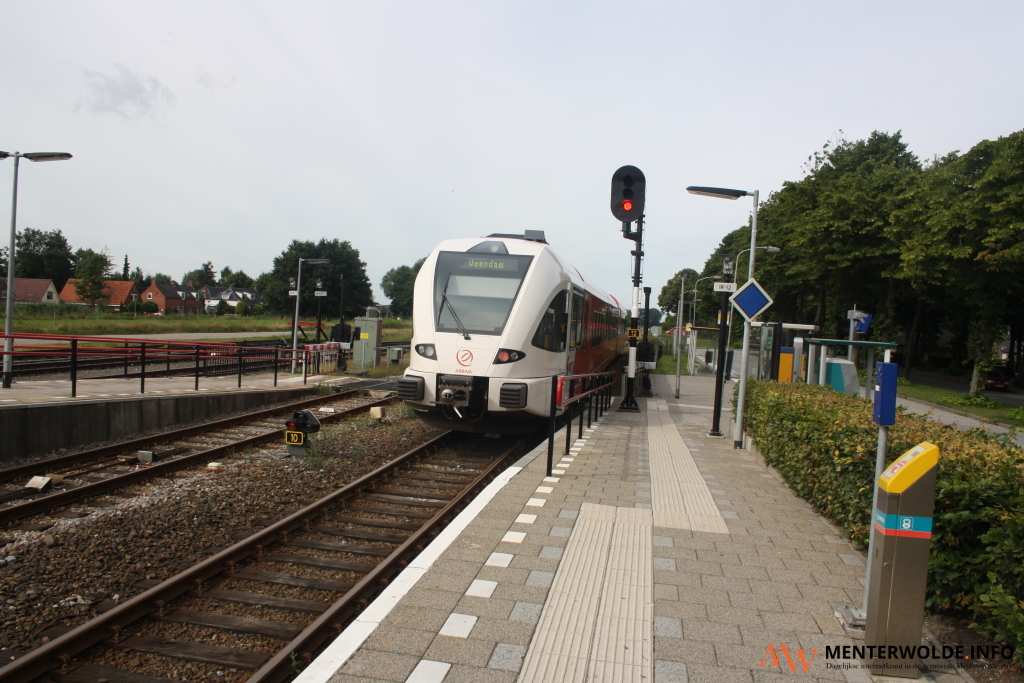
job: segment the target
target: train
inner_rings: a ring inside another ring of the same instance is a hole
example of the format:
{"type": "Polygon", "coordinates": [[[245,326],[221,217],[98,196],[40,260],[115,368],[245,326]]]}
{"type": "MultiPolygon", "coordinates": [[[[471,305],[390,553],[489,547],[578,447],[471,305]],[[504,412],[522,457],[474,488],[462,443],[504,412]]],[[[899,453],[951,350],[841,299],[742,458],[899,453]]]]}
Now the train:
{"type": "Polygon", "coordinates": [[[413,330],[409,367],[398,381],[398,395],[426,423],[448,429],[473,433],[516,434],[534,432],[551,414],[551,376],[602,372],[621,354],[625,345],[626,312],[616,299],[587,282],[578,271],[550,247],[543,232],[530,230],[521,235],[501,234],[442,241],[428,256],[415,279],[413,299],[413,330]]]}

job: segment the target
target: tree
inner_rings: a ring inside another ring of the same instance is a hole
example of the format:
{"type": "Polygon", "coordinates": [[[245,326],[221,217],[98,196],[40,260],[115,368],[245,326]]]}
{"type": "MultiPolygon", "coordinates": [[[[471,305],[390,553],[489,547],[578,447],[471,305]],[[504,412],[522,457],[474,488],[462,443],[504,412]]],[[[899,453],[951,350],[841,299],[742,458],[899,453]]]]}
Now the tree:
{"type": "Polygon", "coordinates": [[[217,282],[214,269],[212,262],[207,261],[198,269],[185,273],[180,281],[184,284],[188,284],[198,289],[204,286],[215,286],[217,282]]]}
{"type": "Polygon", "coordinates": [[[692,288],[699,276],[695,270],[689,268],[685,268],[677,273],[664,285],[659,293],[657,300],[657,305],[661,310],[671,314],[675,314],[679,304],[681,283],[684,278],[687,287],[692,288]]]}
{"type": "MultiPolygon", "coordinates": [[[[17,233],[15,251],[15,277],[48,279],[52,280],[59,291],[75,270],[75,257],[68,242],[60,230],[46,232],[29,228],[17,233]]],[[[3,276],[7,276],[5,267],[3,276]]]]}
{"type": "Polygon", "coordinates": [[[147,274],[143,281],[147,283],[155,280],[159,283],[170,283],[172,280],[171,276],[158,272],[152,275],[147,274]]]}
{"type": "Polygon", "coordinates": [[[387,271],[381,282],[381,287],[385,295],[391,300],[390,307],[391,313],[397,317],[410,317],[412,313],[413,295],[415,279],[426,258],[426,256],[415,262],[413,266],[400,266],[387,271]]]}
{"type": "Polygon", "coordinates": [[[325,316],[330,317],[333,313],[331,309],[332,302],[337,305],[341,279],[345,277],[345,316],[350,317],[363,314],[366,307],[373,305],[373,296],[370,282],[365,270],[366,264],[360,260],[358,251],[347,241],[322,238],[318,242],[294,240],[273,262],[273,270],[257,278],[256,288],[260,290],[264,305],[278,313],[287,313],[293,310],[294,302],[288,295],[289,277],[296,277],[299,258],[330,258],[330,264],[303,265],[302,276],[301,309],[307,312],[315,310],[314,288],[310,283],[317,278],[322,279],[327,294],[324,303],[325,316]]]}
{"type": "MultiPolygon", "coordinates": [[[[660,325],[663,317],[662,311],[659,308],[651,307],[648,313],[648,324],[652,327],[660,325]]],[[[643,321],[644,311],[641,308],[640,314],[642,324],[643,321]]]]}
{"type": "Polygon", "coordinates": [[[220,278],[216,284],[221,287],[228,287],[232,286],[244,288],[252,288],[255,281],[241,270],[234,272],[228,265],[220,271],[220,278]]]}
{"type": "Polygon", "coordinates": [[[79,249],[76,255],[77,266],[74,274],[78,280],[75,284],[76,293],[81,300],[91,305],[95,309],[100,302],[105,302],[110,298],[105,291],[105,283],[111,264],[108,256],[104,253],[99,253],[89,249],[79,249]]]}

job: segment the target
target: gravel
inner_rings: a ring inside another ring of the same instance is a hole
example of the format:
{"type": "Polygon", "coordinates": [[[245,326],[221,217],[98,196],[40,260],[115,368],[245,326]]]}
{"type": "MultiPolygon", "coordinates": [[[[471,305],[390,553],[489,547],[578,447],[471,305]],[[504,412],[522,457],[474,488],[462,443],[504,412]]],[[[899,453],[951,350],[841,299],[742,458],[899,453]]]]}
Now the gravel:
{"type": "MultiPolygon", "coordinates": [[[[43,637],[83,622],[95,615],[92,605],[109,597],[118,603],[143,591],[132,585],[141,579],[164,579],[207,556],[209,546],[231,546],[241,533],[250,533],[308,504],[441,432],[425,425],[397,406],[384,424],[363,416],[324,429],[315,440],[316,447],[307,458],[288,458],[284,446],[269,447],[224,460],[224,472],[216,474],[199,473],[182,478],[157,480],[146,485],[146,495],[125,500],[108,499],[114,506],[102,509],[84,508],[91,514],[76,519],[54,518],[55,525],[43,532],[5,531],[2,536],[10,542],[0,548],[0,559],[4,564],[0,577],[0,647],[23,650],[44,643],[43,637]]],[[[280,594],[286,596],[290,591],[283,587],[280,594]]]]}

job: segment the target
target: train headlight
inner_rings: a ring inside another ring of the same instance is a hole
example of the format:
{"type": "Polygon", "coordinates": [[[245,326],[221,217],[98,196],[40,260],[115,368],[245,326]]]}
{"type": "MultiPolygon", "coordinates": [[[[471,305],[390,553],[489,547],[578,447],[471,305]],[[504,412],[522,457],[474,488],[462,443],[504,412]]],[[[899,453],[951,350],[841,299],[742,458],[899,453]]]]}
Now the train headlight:
{"type": "Polygon", "coordinates": [[[494,362],[496,364],[503,364],[515,362],[524,358],[526,354],[522,351],[505,349],[499,349],[496,355],[494,362]]]}
{"type": "Polygon", "coordinates": [[[437,359],[435,346],[432,344],[418,344],[414,347],[417,353],[426,358],[433,360],[437,359]]]}

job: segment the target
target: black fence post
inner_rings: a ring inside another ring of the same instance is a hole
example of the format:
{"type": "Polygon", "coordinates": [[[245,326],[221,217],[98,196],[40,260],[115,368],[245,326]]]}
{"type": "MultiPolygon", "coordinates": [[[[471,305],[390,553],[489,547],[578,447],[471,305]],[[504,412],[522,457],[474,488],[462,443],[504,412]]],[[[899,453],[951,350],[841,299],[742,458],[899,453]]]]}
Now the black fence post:
{"type": "Polygon", "coordinates": [[[195,365],[194,372],[194,390],[198,392],[199,386],[200,362],[200,348],[198,345],[195,347],[194,354],[195,365]]]}
{"type": "MultiPolygon", "coordinates": [[[[583,414],[583,410],[582,397],[577,403],[579,407],[579,415],[578,434],[578,438],[582,439],[583,433],[583,421],[584,423],[583,414]]],[[[585,386],[585,380],[581,380],[580,384],[581,388],[581,394],[584,394],[583,389],[585,386]]]]}
{"type": "Polygon", "coordinates": [[[243,347],[239,345],[238,350],[238,356],[237,363],[238,361],[237,378],[237,388],[241,387],[242,378],[243,370],[243,347]]]}
{"type": "Polygon", "coordinates": [[[146,343],[141,341],[140,346],[140,393],[145,394],[145,382],[146,360],[146,343]]]}
{"type": "Polygon", "coordinates": [[[549,426],[548,452],[547,459],[547,476],[551,478],[552,474],[554,445],[553,440],[555,435],[556,427],[557,393],[558,375],[551,377],[552,383],[551,388],[549,426]]]}
{"type": "Polygon", "coordinates": [[[168,344],[164,346],[164,351],[166,355],[166,361],[165,376],[170,378],[171,370],[171,346],[172,345],[168,344]]]}
{"type": "Polygon", "coordinates": [[[77,371],[78,349],[78,339],[72,339],[71,342],[70,368],[71,396],[74,398],[77,394],[77,371]]]}
{"type": "Polygon", "coordinates": [[[277,388],[278,380],[278,371],[279,361],[280,347],[276,346],[274,348],[273,375],[273,386],[277,388]]]}
{"type": "MultiPolygon", "coordinates": [[[[564,413],[567,417],[566,428],[566,441],[564,454],[569,454],[571,445],[572,433],[572,429],[573,411],[575,404],[566,400],[564,393],[565,386],[563,383],[563,404],[567,407],[564,413]]],[[[569,400],[574,396],[575,380],[569,380],[568,388],[569,392],[569,400]]]]}
{"type": "Polygon", "coordinates": [[[304,387],[307,383],[309,359],[309,355],[307,351],[303,350],[303,363],[302,361],[303,369],[303,383],[304,387]]]}
{"type": "Polygon", "coordinates": [[[128,379],[129,371],[129,356],[130,358],[129,349],[129,343],[125,342],[124,346],[125,350],[124,357],[124,370],[123,377],[128,379]]]}

